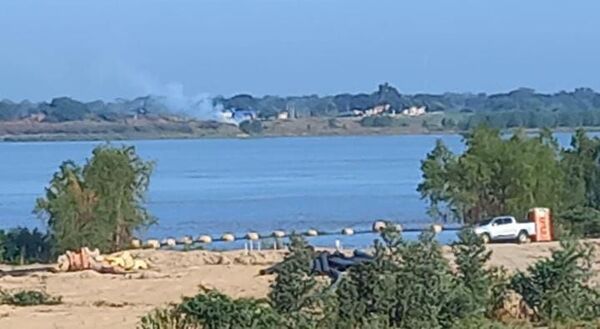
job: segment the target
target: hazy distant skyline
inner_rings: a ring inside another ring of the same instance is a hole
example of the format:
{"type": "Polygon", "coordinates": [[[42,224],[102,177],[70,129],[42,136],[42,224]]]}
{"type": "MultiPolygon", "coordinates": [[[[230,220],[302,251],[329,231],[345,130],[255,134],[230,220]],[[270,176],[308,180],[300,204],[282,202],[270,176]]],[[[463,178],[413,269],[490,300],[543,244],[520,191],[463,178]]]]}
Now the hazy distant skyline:
{"type": "Polygon", "coordinates": [[[148,94],[183,93],[189,96],[203,94],[228,96],[241,93],[283,95],[296,95],[371,92],[381,83],[388,82],[404,93],[479,92],[503,92],[520,87],[530,87],[542,92],[553,92],[587,86],[600,91],[600,22],[597,18],[600,8],[599,1],[504,0],[482,1],[439,1],[271,0],[160,1],[152,0],[51,1],[5,0],[0,7],[0,99],[41,101],[60,96],[68,96],[83,100],[129,98],[148,94]]]}

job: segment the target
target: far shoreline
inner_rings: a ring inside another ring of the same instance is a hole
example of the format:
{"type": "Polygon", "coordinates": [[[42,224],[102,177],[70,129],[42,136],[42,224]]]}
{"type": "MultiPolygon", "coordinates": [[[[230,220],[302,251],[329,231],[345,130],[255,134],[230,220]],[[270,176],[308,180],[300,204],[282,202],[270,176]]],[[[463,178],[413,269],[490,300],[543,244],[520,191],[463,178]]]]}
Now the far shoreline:
{"type": "MultiPolygon", "coordinates": [[[[239,140],[254,139],[299,138],[332,137],[363,137],[396,136],[418,136],[439,135],[443,136],[456,135],[461,135],[469,132],[462,130],[429,130],[425,129],[417,130],[404,130],[380,128],[368,128],[372,131],[350,132],[345,133],[338,131],[326,133],[298,134],[259,134],[255,135],[241,134],[234,135],[226,134],[203,135],[170,133],[160,134],[116,134],[112,133],[98,134],[63,134],[59,133],[39,134],[17,134],[0,136],[0,143],[56,142],[108,142],[113,141],[117,142],[134,141],[149,141],[154,140],[158,141],[169,140],[226,140],[235,139],[239,140]]],[[[600,132],[600,127],[563,127],[551,129],[552,133],[572,133],[578,129],[583,129],[588,132],[600,132]]],[[[543,130],[539,128],[513,128],[503,130],[504,133],[513,133],[521,129],[528,134],[536,134],[543,130]]]]}

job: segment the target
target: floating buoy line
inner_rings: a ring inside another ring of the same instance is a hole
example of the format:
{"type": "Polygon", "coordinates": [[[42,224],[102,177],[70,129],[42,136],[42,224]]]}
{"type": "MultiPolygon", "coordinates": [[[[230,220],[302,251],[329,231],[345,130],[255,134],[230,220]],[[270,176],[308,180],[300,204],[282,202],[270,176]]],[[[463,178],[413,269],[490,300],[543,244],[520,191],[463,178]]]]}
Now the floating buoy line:
{"type": "Polygon", "coordinates": [[[432,224],[428,226],[416,228],[404,227],[403,225],[380,220],[373,222],[371,230],[357,230],[351,227],[346,227],[338,231],[320,231],[314,228],[301,232],[293,231],[287,232],[283,230],[276,230],[268,234],[263,234],[253,231],[248,232],[243,235],[238,235],[229,232],[225,233],[218,237],[214,237],[210,235],[200,235],[194,239],[190,234],[178,239],[171,237],[160,240],[154,239],[141,240],[136,238],[131,241],[131,248],[136,249],[145,248],[149,249],[174,248],[179,246],[208,245],[214,242],[231,242],[243,240],[251,243],[245,247],[253,248],[253,242],[257,242],[260,250],[260,240],[269,239],[281,239],[288,238],[294,235],[299,235],[307,237],[328,236],[340,235],[345,236],[364,234],[380,233],[389,225],[393,225],[398,232],[422,232],[426,230],[431,230],[437,234],[446,231],[459,231],[462,227],[445,227],[440,224],[432,224]]]}

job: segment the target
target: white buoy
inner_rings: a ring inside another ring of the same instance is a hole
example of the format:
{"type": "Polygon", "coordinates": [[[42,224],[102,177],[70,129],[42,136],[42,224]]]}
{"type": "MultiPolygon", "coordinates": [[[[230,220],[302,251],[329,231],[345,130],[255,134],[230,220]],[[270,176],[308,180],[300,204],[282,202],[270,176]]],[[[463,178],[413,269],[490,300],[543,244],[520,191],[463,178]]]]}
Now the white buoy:
{"type": "Polygon", "coordinates": [[[146,241],[146,246],[149,248],[155,249],[159,249],[160,247],[160,241],[155,239],[150,239],[146,241]]]}
{"type": "Polygon", "coordinates": [[[230,242],[235,241],[235,237],[234,235],[230,233],[227,233],[223,235],[222,238],[223,241],[230,242]]]}
{"type": "Polygon", "coordinates": [[[142,244],[141,240],[139,239],[132,239],[130,244],[132,248],[137,249],[141,248],[142,244]]]}
{"type": "Polygon", "coordinates": [[[318,231],[315,229],[310,229],[307,231],[307,235],[310,236],[318,236],[318,231]]]}
{"type": "Polygon", "coordinates": [[[439,224],[434,224],[431,226],[434,233],[438,234],[443,231],[443,226],[439,224]]]}
{"type": "Polygon", "coordinates": [[[180,243],[187,245],[189,245],[193,244],[193,238],[190,236],[185,236],[180,239],[180,243]]]}
{"type": "Polygon", "coordinates": [[[254,232],[248,232],[246,236],[247,239],[250,240],[258,240],[260,239],[260,235],[258,233],[254,232]]]}
{"type": "Polygon", "coordinates": [[[166,238],[168,239],[164,239],[161,241],[161,245],[164,245],[170,247],[175,247],[176,245],[176,240],[173,238],[166,238]]]}
{"type": "Polygon", "coordinates": [[[342,234],[345,235],[352,235],[354,234],[354,230],[351,228],[345,228],[342,230],[342,234]]]}
{"type": "Polygon", "coordinates": [[[206,243],[207,244],[212,242],[212,237],[208,235],[202,235],[198,237],[197,241],[202,243],[206,243]]]}
{"type": "Polygon", "coordinates": [[[382,232],[387,226],[387,225],[386,221],[380,220],[376,221],[375,221],[372,226],[372,230],[375,232],[382,232]]]}
{"type": "Polygon", "coordinates": [[[272,233],[273,237],[278,238],[284,238],[286,234],[285,233],[285,232],[281,230],[277,230],[272,233]]]}

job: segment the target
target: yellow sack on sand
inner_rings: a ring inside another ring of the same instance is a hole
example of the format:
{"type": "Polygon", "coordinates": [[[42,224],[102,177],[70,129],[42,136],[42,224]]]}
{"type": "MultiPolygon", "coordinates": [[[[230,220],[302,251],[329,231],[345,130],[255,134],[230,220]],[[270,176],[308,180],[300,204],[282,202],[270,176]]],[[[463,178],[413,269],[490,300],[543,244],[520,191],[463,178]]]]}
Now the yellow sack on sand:
{"type": "Polygon", "coordinates": [[[120,253],[109,256],[104,257],[104,261],[108,263],[111,266],[115,267],[115,266],[127,271],[142,269],[146,269],[149,267],[145,261],[138,259],[134,259],[132,255],[126,251],[121,253],[120,253]]]}

